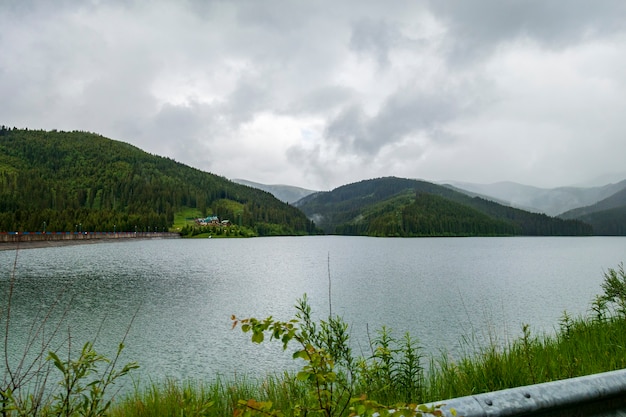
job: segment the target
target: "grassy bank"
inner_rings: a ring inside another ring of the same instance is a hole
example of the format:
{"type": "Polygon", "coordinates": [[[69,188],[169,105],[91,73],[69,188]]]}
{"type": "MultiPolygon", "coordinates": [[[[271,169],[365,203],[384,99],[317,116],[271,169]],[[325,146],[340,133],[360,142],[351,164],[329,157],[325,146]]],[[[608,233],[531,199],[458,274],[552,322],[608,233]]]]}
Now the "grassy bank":
{"type": "Polygon", "coordinates": [[[619,369],[626,367],[626,278],[622,266],[615,270],[611,269],[605,274],[604,294],[593,300],[588,316],[571,318],[565,312],[554,335],[534,335],[528,325],[523,325],[523,336],[504,347],[486,346],[477,353],[456,359],[444,353],[436,357],[422,358],[418,343],[408,335],[396,338],[389,329],[381,329],[371,343],[371,356],[354,357],[349,349],[347,327],[338,317],[317,323],[311,322],[306,298],[298,302],[295,321],[279,322],[272,319],[235,319],[234,324],[251,334],[254,342],[269,342],[273,339],[284,344],[294,343],[302,348],[296,356],[303,364],[302,372],[294,374],[270,375],[263,379],[255,380],[242,378],[205,384],[179,383],[168,381],[142,389],[116,403],[111,416],[169,416],[180,415],[215,416],[242,415],[306,415],[305,410],[312,415],[350,415],[350,409],[365,404],[361,410],[380,410],[378,404],[401,405],[429,402],[619,369]],[[424,371],[423,363],[429,363],[428,371],[424,371]],[[359,399],[350,403],[349,398],[359,399]]]}

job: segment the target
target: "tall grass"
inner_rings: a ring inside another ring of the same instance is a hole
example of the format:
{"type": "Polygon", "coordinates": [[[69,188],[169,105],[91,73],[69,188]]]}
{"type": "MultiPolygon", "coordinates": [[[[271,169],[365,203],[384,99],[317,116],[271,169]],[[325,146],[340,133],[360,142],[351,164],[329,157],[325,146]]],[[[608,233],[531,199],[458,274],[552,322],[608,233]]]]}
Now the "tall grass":
{"type": "Polygon", "coordinates": [[[446,355],[434,360],[428,378],[425,396],[431,401],[457,397],[580,376],[626,368],[626,319],[622,317],[614,317],[603,321],[599,321],[583,318],[567,321],[567,327],[561,327],[554,336],[533,336],[525,325],[523,337],[500,349],[490,346],[484,348],[475,356],[462,358],[456,361],[446,355]]]}
{"type": "Polygon", "coordinates": [[[262,379],[252,379],[248,377],[238,377],[234,380],[226,381],[219,378],[211,383],[185,381],[183,382],[168,379],[162,383],[152,383],[143,388],[136,386],[134,392],[125,396],[111,411],[111,417],[137,417],[160,416],[166,417],[197,416],[219,417],[233,415],[239,400],[256,399],[260,401],[270,401],[282,407],[288,407],[299,402],[306,397],[306,388],[304,384],[297,382],[293,376],[286,373],[277,375],[270,375],[262,379]]]}

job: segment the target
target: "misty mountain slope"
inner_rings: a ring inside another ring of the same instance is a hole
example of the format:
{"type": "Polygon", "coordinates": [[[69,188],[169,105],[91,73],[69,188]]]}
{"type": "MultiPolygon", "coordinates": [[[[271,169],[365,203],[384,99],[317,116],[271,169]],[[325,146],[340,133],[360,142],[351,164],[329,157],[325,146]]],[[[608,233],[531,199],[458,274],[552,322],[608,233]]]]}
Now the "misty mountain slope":
{"type": "Polygon", "coordinates": [[[594,234],[599,235],[603,235],[622,236],[626,235],[626,188],[609,197],[592,205],[571,210],[558,216],[565,219],[575,219],[586,222],[592,226],[594,234]]]}
{"type": "Polygon", "coordinates": [[[292,204],[309,195],[316,192],[316,191],[294,186],[278,184],[273,184],[271,185],[254,182],[243,179],[232,179],[233,182],[259,189],[270,193],[280,200],[287,203],[292,204]]]}
{"type": "Polygon", "coordinates": [[[570,210],[559,215],[559,217],[566,219],[575,219],[585,215],[614,209],[626,206],[626,187],[609,197],[597,202],[595,204],[570,210]]]}
{"type": "Polygon", "coordinates": [[[503,205],[514,207],[531,212],[538,212],[536,208],[530,207],[523,207],[518,205],[514,205],[507,201],[488,195],[477,192],[464,189],[450,183],[444,183],[443,186],[451,189],[462,194],[472,197],[477,197],[503,205]]]}
{"type": "Polygon", "coordinates": [[[478,184],[459,182],[448,182],[457,189],[463,190],[473,197],[477,195],[510,206],[554,216],[576,208],[591,205],[612,195],[626,187],[626,180],[618,183],[595,187],[559,187],[551,189],[546,189],[509,182],[501,182],[490,184],[478,184]]]}
{"type": "Polygon", "coordinates": [[[469,196],[446,187],[423,181],[391,177],[384,177],[346,185],[331,191],[311,194],[295,204],[326,233],[370,235],[377,236],[444,236],[533,235],[566,235],[589,234],[592,228],[578,221],[566,221],[501,205],[481,198],[469,196]]]}

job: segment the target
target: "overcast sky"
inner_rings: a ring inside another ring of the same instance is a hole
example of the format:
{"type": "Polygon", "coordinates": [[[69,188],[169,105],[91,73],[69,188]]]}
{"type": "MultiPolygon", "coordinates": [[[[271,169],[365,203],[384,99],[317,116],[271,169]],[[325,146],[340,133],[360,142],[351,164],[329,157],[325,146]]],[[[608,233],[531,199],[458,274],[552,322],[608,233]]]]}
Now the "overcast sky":
{"type": "Polygon", "coordinates": [[[615,181],[626,178],[626,8],[625,0],[460,0],[328,1],[268,0],[216,1],[202,0],[141,1],[123,0],[0,0],[0,124],[32,129],[85,130],[136,145],[142,149],[224,177],[326,190],[364,179],[393,175],[430,181],[455,180],[483,183],[511,181],[543,187],[615,181]]]}

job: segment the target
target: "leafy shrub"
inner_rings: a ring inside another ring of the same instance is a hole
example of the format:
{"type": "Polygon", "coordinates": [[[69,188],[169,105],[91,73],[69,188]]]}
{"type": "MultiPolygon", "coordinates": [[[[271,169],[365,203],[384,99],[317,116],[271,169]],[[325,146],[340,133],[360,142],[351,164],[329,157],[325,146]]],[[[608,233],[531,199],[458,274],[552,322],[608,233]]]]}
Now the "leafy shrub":
{"type": "MultiPolygon", "coordinates": [[[[233,328],[239,325],[244,333],[251,333],[251,340],[255,343],[263,343],[268,333],[270,340],[280,340],[285,350],[292,342],[298,344],[292,358],[304,360],[304,365],[294,378],[307,386],[307,395],[299,400],[291,412],[293,416],[316,415],[328,417],[349,415],[354,416],[420,416],[426,413],[441,414],[438,406],[428,407],[410,403],[414,398],[418,398],[423,376],[418,345],[408,334],[400,342],[392,338],[390,330],[383,328],[371,346],[373,354],[368,358],[354,358],[349,343],[348,325],[338,316],[317,322],[312,319],[310,306],[306,294],[296,302],[296,317],[288,321],[278,321],[270,317],[265,319],[249,318],[242,319],[232,316],[233,328]],[[388,400],[400,394],[402,401],[392,406],[384,405],[362,393],[366,386],[370,392],[372,380],[379,385],[373,390],[382,398],[388,400]]],[[[284,411],[275,409],[270,401],[259,401],[255,399],[239,400],[234,416],[285,416],[284,411]]]]}
{"type": "Polygon", "coordinates": [[[606,303],[612,303],[616,308],[615,312],[620,316],[626,316],[626,272],[625,274],[623,263],[620,263],[616,269],[610,268],[604,274],[604,281],[602,284],[602,289],[604,290],[604,294],[598,297],[596,302],[595,307],[601,310],[602,306],[606,307],[606,303]],[[603,305],[602,302],[606,302],[603,305]]]}

